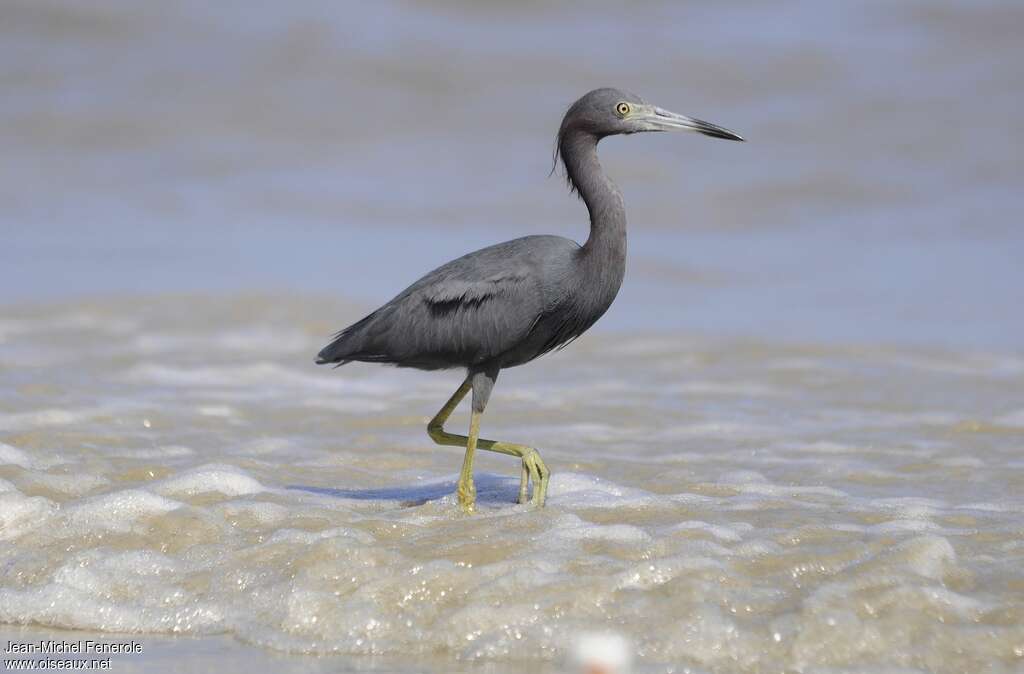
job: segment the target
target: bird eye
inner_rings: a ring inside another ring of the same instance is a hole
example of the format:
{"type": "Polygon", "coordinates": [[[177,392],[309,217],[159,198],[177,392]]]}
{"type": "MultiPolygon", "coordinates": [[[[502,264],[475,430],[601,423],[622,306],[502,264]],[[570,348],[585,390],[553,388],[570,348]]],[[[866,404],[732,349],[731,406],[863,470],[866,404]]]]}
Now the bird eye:
{"type": "Polygon", "coordinates": [[[624,102],[619,102],[616,106],[615,110],[618,116],[623,117],[630,113],[631,107],[628,103],[624,102]]]}

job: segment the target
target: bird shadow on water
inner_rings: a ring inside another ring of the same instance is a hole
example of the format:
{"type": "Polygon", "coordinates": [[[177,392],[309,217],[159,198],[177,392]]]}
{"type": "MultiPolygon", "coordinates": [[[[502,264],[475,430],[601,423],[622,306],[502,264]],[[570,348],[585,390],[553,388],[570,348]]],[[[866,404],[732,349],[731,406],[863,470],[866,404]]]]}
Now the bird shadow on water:
{"type": "MultiPolygon", "coordinates": [[[[288,485],[287,489],[344,499],[375,501],[393,501],[402,507],[417,507],[453,494],[456,489],[456,479],[448,479],[412,485],[380,488],[350,489],[300,485],[288,485]]],[[[505,476],[484,473],[474,476],[478,503],[506,504],[518,502],[519,483],[517,479],[505,476]]]]}

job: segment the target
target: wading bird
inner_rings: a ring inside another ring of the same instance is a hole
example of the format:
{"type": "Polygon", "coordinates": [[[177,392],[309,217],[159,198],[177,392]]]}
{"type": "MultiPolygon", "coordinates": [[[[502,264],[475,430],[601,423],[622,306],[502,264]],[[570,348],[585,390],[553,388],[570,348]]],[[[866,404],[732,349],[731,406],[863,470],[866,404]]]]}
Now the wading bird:
{"type": "Polygon", "coordinates": [[[584,200],[590,215],[590,235],[583,245],[561,236],[527,236],[472,252],[435,269],[368,316],[343,330],[318,354],[317,363],[377,362],[426,370],[466,368],[466,379],[429,423],[426,431],[437,444],[466,447],[457,490],[458,501],[463,510],[473,511],[475,500],[473,477],[474,452],[478,448],[515,456],[522,461],[519,502],[526,503],[528,482],[533,481],[531,500],[537,506],[544,505],[550,474],[536,449],[524,445],[479,438],[480,420],[500,370],[523,364],[572,341],[593,325],[610,307],[623,281],[626,253],[626,218],[621,192],[602,170],[595,148],[605,136],[643,132],[686,130],[728,140],[744,140],[738,135],[724,128],[651,105],[634,95],[604,87],[587,93],[569,108],[557,133],[556,158],[563,161],[569,187],[584,200]],[[446,420],[470,390],[472,404],[468,437],[444,430],[446,420]]]}

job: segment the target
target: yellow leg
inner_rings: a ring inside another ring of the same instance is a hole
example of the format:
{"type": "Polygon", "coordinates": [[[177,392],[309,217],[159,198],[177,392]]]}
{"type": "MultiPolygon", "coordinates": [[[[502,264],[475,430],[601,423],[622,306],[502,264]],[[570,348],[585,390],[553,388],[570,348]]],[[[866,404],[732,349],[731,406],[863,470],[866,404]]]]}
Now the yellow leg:
{"type": "Polygon", "coordinates": [[[465,482],[472,488],[472,452],[477,448],[518,457],[522,460],[521,479],[519,493],[519,503],[527,503],[528,480],[533,479],[532,503],[536,506],[543,506],[545,502],[550,473],[536,449],[520,444],[478,438],[479,426],[481,413],[474,412],[471,420],[469,437],[444,431],[443,426],[454,410],[471,389],[471,380],[467,379],[428,424],[427,431],[436,444],[468,448],[459,482],[459,500],[463,503],[462,490],[465,482]],[[466,481],[467,462],[469,475],[466,481]],[[469,449],[472,438],[473,449],[469,449]]]}
{"type": "Polygon", "coordinates": [[[481,412],[472,411],[469,434],[465,445],[466,451],[456,491],[459,503],[463,511],[470,513],[475,510],[475,502],[476,492],[473,480],[473,460],[478,438],[481,412]]]}

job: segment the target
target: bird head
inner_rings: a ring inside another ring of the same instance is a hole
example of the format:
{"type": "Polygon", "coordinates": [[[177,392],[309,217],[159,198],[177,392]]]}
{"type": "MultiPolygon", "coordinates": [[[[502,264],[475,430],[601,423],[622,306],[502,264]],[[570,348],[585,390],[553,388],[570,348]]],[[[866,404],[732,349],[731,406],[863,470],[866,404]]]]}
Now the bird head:
{"type": "Polygon", "coordinates": [[[718,138],[739,141],[744,140],[741,136],[722,127],[694,118],[672,112],[650,104],[635,95],[612,88],[600,88],[589,92],[571,105],[563,120],[559,134],[560,138],[569,131],[576,130],[590,134],[599,139],[611,135],[667,131],[692,131],[718,138]]]}

